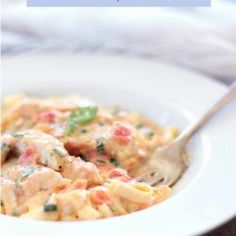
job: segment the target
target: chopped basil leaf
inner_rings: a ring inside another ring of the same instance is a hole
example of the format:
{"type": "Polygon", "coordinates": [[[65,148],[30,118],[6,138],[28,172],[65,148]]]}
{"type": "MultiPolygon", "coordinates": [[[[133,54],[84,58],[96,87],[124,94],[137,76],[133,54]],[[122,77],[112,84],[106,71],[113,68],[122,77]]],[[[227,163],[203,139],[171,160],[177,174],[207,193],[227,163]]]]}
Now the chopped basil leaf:
{"type": "Polygon", "coordinates": [[[83,128],[81,130],[80,128],[80,133],[87,133],[87,129],[83,128]]]}
{"type": "Polygon", "coordinates": [[[88,123],[92,121],[95,117],[98,111],[98,107],[94,106],[89,106],[87,107],[81,107],[77,108],[73,111],[71,113],[67,121],[66,129],[65,131],[66,135],[68,135],[72,134],[75,130],[78,124],[81,125],[87,124],[88,123]]]}
{"type": "Polygon", "coordinates": [[[20,176],[16,178],[18,179],[15,180],[16,187],[19,188],[20,188],[20,183],[26,179],[34,170],[34,169],[31,165],[30,167],[26,167],[23,171],[22,170],[20,176]]]}
{"type": "Polygon", "coordinates": [[[96,148],[97,152],[101,154],[105,154],[106,153],[103,141],[102,139],[98,139],[96,142],[96,148]]]}
{"type": "Polygon", "coordinates": [[[79,155],[80,158],[86,162],[88,162],[89,161],[88,156],[84,153],[80,152],[79,155]]]}
{"type": "Polygon", "coordinates": [[[149,138],[151,138],[156,134],[152,131],[150,131],[150,132],[145,135],[149,138]]]}
{"type": "Polygon", "coordinates": [[[111,164],[112,164],[116,167],[120,166],[120,164],[116,158],[115,157],[111,157],[110,160],[111,164]]]}
{"type": "Polygon", "coordinates": [[[13,210],[11,214],[13,216],[19,216],[20,214],[16,211],[18,210],[14,209],[13,210]]]}
{"type": "Polygon", "coordinates": [[[20,132],[16,132],[12,133],[12,136],[18,139],[20,139],[24,137],[24,134],[20,132]]]}
{"type": "Polygon", "coordinates": [[[31,165],[30,167],[26,167],[21,173],[21,179],[23,179],[30,175],[34,170],[34,169],[31,165]]]}
{"type": "Polygon", "coordinates": [[[148,138],[152,138],[155,134],[155,133],[151,128],[144,126],[142,127],[140,127],[139,130],[141,133],[142,134],[148,138]]]}
{"type": "Polygon", "coordinates": [[[97,159],[96,161],[100,163],[106,164],[104,163],[106,163],[105,160],[97,159]]]}
{"type": "Polygon", "coordinates": [[[44,204],[44,212],[52,212],[57,211],[58,208],[56,204],[51,204],[48,203],[44,204]]]}
{"type": "Polygon", "coordinates": [[[139,129],[144,127],[144,125],[145,124],[141,123],[137,125],[136,128],[139,129]]]}
{"type": "Polygon", "coordinates": [[[56,146],[53,150],[53,152],[60,156],[61,157],[65,157],[66,153],[64,149],[62,147],[56,146]]]}

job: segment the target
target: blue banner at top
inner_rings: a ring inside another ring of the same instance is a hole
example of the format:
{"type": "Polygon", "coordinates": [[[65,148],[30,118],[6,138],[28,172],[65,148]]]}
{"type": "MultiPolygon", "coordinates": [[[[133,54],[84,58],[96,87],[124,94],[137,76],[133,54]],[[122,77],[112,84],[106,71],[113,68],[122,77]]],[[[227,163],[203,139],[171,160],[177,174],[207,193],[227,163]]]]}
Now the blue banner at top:
{"type": "Polygon", "coordinates": [[[27,0],[27,6],[36,7],[45,7],[62,6],[60,7],[67,6],[72,6],[91,7],[95,6],[96,7],[121,7],[142,6],[146,7],[150,6],[171,7],[209,7],[211,4],[211,0],[27,0]]]}

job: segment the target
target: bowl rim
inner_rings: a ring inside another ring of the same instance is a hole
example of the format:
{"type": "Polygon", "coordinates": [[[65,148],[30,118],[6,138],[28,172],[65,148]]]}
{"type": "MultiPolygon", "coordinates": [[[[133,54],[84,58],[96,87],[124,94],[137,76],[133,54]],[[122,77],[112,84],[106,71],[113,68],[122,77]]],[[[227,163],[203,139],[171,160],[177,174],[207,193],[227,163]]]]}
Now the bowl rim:
{"type": "MultiPolygon", "coordinates": [[[[193,73],[187,70],[180,69],[176,66],[163,64],[164,63],[147,61],[140,59],[133,59],[115,56],[99,55],[80,55],[82,56],[75,55],[73,56],[64,54],[60,54],[60,57],[65,59],[58,59],[64,61],[69,60],[70,62],[75,60],[79,63],[86,65],[88,70],[90,65],[88,63],[92,63],[93,67],[98,71],[98,66],[95,64],[101,65],[105,68],[113,63],[118,63],[122,67],[128,70],[127,63],[132,68],[131,71],[127,71],[127,73],[135,74],[134,69],[141,73],[142,70],[146,71],[151,69],[154,74],[158,72],[158,70],[167,73],[161,75],[166,78],[175,72],[178,76],[182,75],[184,78],[178,80],[187,82],[187,88],[190,88],[195,95],[196,90],[201,91],[201,89],[211,89],[209,96],[209,98],[203,94],[204,99],[210,103],[216,99],[221,94],[226,91],[226,86],[200,74],[193,73]],[[191,81],[192,85],[187,81],[187,79],[191,81]],[[198,81],[194,80],[198,77],[198,81]],[[142,66],[142,69],[138,68],[142,66]]],[[[9,73],[9,68],[15,64],[16,70],[19,70],[19,63],[21,60],[21,66],[26,67],[37,64],[43,65],[43,60],[45,60],[49,63],[52,61],[56,62],[59,55],[29,56],[30,55],[16,59],[3,58],[3,68],[7,67],[5,76],[13,76],[14,73],[9,73]],[[18,66],[16,66],[17,62],[18,66]]],[[[236,208],[232,213],[228,213],[223,217],[217,217],[209,224],[205,224],[206,226],[201,229],[195,230],[197,234],[207,232],[214,227],[227,221],[234,217],[236,212],[236,208]]],[[[150,208],[143,211],[125,216],[115,217],[111,219],[101,220],[95,222],[107,222],[114,221],[117,219],[125,219],[130,220],[130,217],[133,217],[133,214],[146,216],[154,214],[152,209],[150,208]],[[153,213],[146,213],[151,212],[153,213]]],[[[175,202],[177,198],[181,198],[184,192],[189,191],[189,189],[183,189],[178,195],[157,206],[159,210],[165,208],[167,204],[170,205],[170,202],[175,202]]],[[[197,112],[193,113],[193,118],[197,116],[209,104],[203,104],[201,107],[198,102],[192,103],[197,106],[197,112]]],[[[206,136],[208,132],[212,132],[211,137],[213,140],[214,128],[214,124],[201,134],[206,136]]],[[[13,220],[6,216],[0,216],[2,222],[11,221],[13,220]]],[[[56,222],[43,222],[43,224],[59,225],[56,222]]],[[[17,219],[13,218],[15,222],[22,222],[22,219],[17,219]]],[[[82,224],[87,224],[92,221],[87,222],[79,222],[80,226],[82,224]]],[[[69,225],[76,225],[77,222],[70,222],[69,225]]],[[[60,222],[60,225],[68,224],[68,222],[60,222]]],[[[231,128],[235,130],[236,126],[232,124],[231,128]]],[[[155,83],[161,83],[158,79],[155,83]]],[[[139,219],[138,215],[133,218],[139,219]]],[[[114,71],[117,67],[110,69],[114,71]]],[[[33,221],[33,225],[38,224],[33,221]]],[[[182,106],[186,105],[183,101],[182,106]]],[[[209,154],[212,155],[211,149],[209,154]]],[[[67,67],[71,68],[67,63],[67,67]]],[[[178,82],[174,82],[176,86],[178,82]]],[[[176,98],[178,96],[172,96],[176,98]]],[[[228,129],[230,125],[226,127],[228,129]]],[[[230,115],[230,117],[234,114],[230,115]]]]}

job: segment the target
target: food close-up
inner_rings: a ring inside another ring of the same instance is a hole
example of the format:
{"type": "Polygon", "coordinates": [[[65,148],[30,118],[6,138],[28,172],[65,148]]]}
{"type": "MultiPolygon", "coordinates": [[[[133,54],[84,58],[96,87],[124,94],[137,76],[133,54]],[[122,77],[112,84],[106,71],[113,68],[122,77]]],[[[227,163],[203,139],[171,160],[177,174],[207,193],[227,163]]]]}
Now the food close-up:
{"type": "Polygon", "coordinates": [[[134,236],[236,236],[236,230],[236,75],[236,0],[3,0],[1,12],[1,109],[0,208],[0,236],[48,236],[52,234],[59,236],[134,236]]]}
{"type": "Polygon", "coordinates": [[[174,140],[179,130],[175,127],[162,128],[151,121],[144,118],[138,113],[123,110],[117,107],[109,108],[101,106],[81,97],[71,97],[44,99],[24,96],[13,96],[5,99],[2,114],[1,156],[2,168],[1,184],[2,188],[2,196],[1,213],[6,215],[45,220],[84,220],[104,218],[131,213],[157,204],[168,198],[171,193],[171,189],[165,185],[153,187],[145,183],[136,181],[135,177],[142,173],[142,169],[156,147],[166,145],[174,140]]]}

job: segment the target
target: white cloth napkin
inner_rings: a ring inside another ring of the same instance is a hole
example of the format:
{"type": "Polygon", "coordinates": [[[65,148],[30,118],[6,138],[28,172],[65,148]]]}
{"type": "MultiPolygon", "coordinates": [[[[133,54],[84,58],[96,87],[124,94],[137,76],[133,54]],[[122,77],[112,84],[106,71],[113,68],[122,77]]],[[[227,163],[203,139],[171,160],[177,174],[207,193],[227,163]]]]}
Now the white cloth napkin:
{"type": "Polygon", "coordinates": [[[236,78],[236,1],[214,0],[211,8],[30,8],[25,6],[25,1],[21,0],[3,0],[2,9],[2,54],[7,55],[30,52],[69,51],[75,53],[83,51],[93,52],[98,50],[107,52],[128,54],[156,59],[178,64],[204,73],[221,80],[229,84],[236,78]]]}

